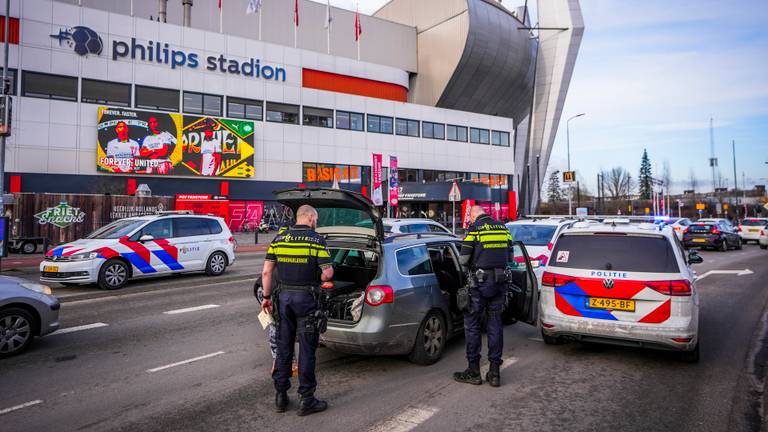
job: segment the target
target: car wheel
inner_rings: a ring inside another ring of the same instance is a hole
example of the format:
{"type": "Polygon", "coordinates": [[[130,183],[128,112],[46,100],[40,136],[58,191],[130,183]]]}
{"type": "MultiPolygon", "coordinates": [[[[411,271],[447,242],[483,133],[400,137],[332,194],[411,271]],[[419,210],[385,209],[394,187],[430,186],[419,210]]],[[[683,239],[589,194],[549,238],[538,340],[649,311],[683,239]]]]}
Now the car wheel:
{"type": "Polygon", "coordinates": [[[681,360],[688,363],[698,363],[700,359],[700,342],[698,342],[692,351],[685,351],[680,354],[681,360]]]}
{"type": "Polygon", "coordinates": [[[442,315],[436,311],[431,311],[424,319],[419,328],[415,344],[409,356],[409,360],[415,364],[424,365],[431,365],[438,361],[442,355],[445,348],[446,340],[446,330],[445,321],[442,315]]]}
{"type": "Polygon", "coordinates": [[[218,276],[224,273],[226,269],[227,265],[227,258],[225,254],[218,251],[211,254],[208,260],[205,271],[207,275],[212,276],[218,276]]]}
{"type": "Polygon", "coordinates": [[[0,358],[9,357],[20,353],[30,345],[34,338],[34,329],[37,324],[33,317],[25,310],[18,308],[8,308],[0,311],[0,358]]]}
{"type": "Polygon", "coordinates": [[[33,242],[24,242],[21,246],[21,253],[26,254],[31,254],[35,253],[37,249],[37,245],[33,242]]]}
{"type": "Polygon", "coordinates": [[[720,251],[723,252],[727,252],[729,249],[728,244],[726,239],[723,239],[720,247],[720,251]]]}
{"type": "Polygon", "coordinates": [[[736,246],[736,250],[742,250],[743,244],[742,240],[740,239],[739,239],[737,244],[736,246]]]}
{"type": "Polygon", "coordinates": [[[127,282],[129,275],[129,271],[127,266],[123,261],[116,259],[110,259],[103,264],[99,272],[98,283],[99,288],[106,290],[114,290],[122,288],[127,282]]]}

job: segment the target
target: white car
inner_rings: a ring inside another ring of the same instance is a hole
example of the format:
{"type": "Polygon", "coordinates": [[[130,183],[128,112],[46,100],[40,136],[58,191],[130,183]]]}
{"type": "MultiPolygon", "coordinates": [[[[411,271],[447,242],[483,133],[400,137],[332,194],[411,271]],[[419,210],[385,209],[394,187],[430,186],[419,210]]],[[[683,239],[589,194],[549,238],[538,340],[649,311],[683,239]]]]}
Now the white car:
{"type": "Polygon", "coordinates": [[[540,296],[540,318],[543,340],[548,344],[555,344],[565,340],[577,340],[681,351],[685,360],[695,362],[699,359],[699,302],[694,273],[688,265],[703,262],[694,250],[688,257],[670,227],[660,228],[652,223],[630,224],[627,219],[601,222],[579,222],[564,230],[555,243],[551,258],[544,272],[540,296]]]}
{"type": "Polygon", "coordinates": [[[653,222],[660,224],[669,225],[674,231],[678,239],[678,240],[682,241],[683,235],[685,231],[692,223],[690,219],[684,218],[665,217],[663,218],[658,218],[653,222]]]}
{"type": "Polygon", "coordinates": [[[768,224],[768,218],[745,218],[738,226],[737,230],[742,239],[745,244],[752,241],[759,243],[761,230],[764,230],[768,224]]]}
{"type": "Polygon", "coordinates": [[[405,218],[403,219],[387,218],[382,219],[385,235],[398,234],[435,232],[440,233],[451,234],[450,230],[441,224],[430,219],[418,218],[405,218]]]}
{"type": "Polygon", "coordinates": [[[62,283],[68,285],[97,283],[100,288],[109,290],[122,288],[129,279],[143,277],[185,272],[203,271],[212,276],[221,275],[235,260],[235,240],[223,219],[218,217],[193,215],[181,212],[167,212],[162,214],[122,219],[111,223],[93,232],[85,238],[59,246],[49,251],[40,265],[41,281],[62,283]]]}
{"type": "Polygon", "coordinates": [[[538,263],[542,268],[547,264],[553,245],[555,239],[565,227],[572,225],[575,221],[573,219],[559,218],[546,218],[542,219],[523,219],[512,222],[508,222],[506,226],[511,233],[514,240],[522,242],[525,246],[530,258],[532,262],[538,261],[538,263]]]}

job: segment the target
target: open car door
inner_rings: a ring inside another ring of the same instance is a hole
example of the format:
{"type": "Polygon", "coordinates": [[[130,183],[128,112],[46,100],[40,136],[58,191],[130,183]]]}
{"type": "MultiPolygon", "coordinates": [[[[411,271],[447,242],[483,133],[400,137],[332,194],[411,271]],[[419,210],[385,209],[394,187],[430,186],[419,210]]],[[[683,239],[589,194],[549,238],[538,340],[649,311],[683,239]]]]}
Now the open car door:
{"type": "Polygon", "coordinates": [[[278,191],[275,192],[275,197],[278,202],[290,208],[295,213],[299,206],[306,204],[310,205],[318,211],[318,217],[317,232],[323,234],[341,234],[363,236],[374,238],[380,241],[384,239],[383,224],[379,212],[369,199],[358,193],[346,190],[325,188],[298,188],[278,191]]]}
{"type": "Polygon", "coordinates": [[[514,260],[510,265],[512,269],[512,286],[508,293],[509,299],[508,306],[504,313],[507,322],[512,319],[536,326],[538,318],[538,302],[539,292],[538,283],[529,256],[525,247],[520,241],[513,242],[514,260]]]}

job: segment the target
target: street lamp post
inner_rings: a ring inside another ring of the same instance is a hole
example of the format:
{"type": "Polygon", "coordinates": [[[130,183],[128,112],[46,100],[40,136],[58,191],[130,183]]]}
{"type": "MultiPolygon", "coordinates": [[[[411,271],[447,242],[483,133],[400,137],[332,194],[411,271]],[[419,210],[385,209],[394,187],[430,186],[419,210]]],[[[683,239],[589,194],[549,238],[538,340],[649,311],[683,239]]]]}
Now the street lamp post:
{"type": "MultiPolygon", "coordinates": [[[[578,117],[584,116],[586,113],[581,113],[571,117],[566,121],[567,143],[567,170],[571,172],[570,157],[570,142],[569,125],[570,121],[578,117]]],[[[573,215],[572,214],[572,202],[573,188],[572,183],[569,189],[569,216],[573,215]]]]}

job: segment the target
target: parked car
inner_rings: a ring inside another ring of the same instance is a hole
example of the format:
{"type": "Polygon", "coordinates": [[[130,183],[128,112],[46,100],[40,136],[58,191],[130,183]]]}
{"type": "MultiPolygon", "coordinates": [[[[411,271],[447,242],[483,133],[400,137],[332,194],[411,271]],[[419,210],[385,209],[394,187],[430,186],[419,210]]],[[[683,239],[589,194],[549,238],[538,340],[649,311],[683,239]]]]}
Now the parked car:
{"type": "Polygon", "coordinates": [[[768,224],[768,218],[745,218],[738,226],[737,230],[742,239],[745,244],[751,241],[753,241],[759,245],[760,233],[768,224]]]}
{"type": "MultiPolygon", "coordinates": [[[[456,307],[455,293],[465,281],[458,261],[460,240],[446,233],[433,232],[392,235],[385,238],[383,222],[375,206],[360,194],[344,190],[322,189],[293,189],[276,192],[276,200],[294,210],[304,203],[314,206],[318,212],[317,232],[325,236],[334,267],[334,288],[330,291],[328,331],[321,335],[321,341],[330,349],[350,353],[372,355],[407,355],[412,362],[419,364],[431,364],[439,360],[445,350],[446,340],[463,331],[463,317],[456,307]]],[[[510,293],[510,304],[504,315],[506,322],[517,320],[533,325],[537,322],[538,287],[525,247],[519,242],[515,242],[515,254],[523,258],[516,260],[513,275],[521,294],[514,296],[510,293]]]]}
{"type": "Polygon", "coordinates": [[[506,225],[512,235],[514,240],[522,242],[525,246],[533,261],[538,261],[542,268],[547,264],[555,238],[566,227],[572,225],[575,221],[572,219],[553,217],[555,218],[533,219],[523,219],[512,222],[508,222],[506,225]]]}
{"type": "Polygon", "coordinates": [[[402,219],[384,218],[382,221],[385,234],[423,233],[430,232],[451,234],[450,230],[441,224],[430,219],[416,218],[406,218],[402,219]]]}
{"type": "Polygon", "coordinates": [[[688,265],[703,262],[695,249],[687,256],[670,228],[659,229],[653,223],[629,224],[627,219],[626,223],[579,222],[564,230],[555,243],[550,261],[545,270],[541,291],[541,331],[545,344],[555,344],[568,340],[585,341],[682,351],[685,360],[699,361],[699,304],[694,274],[688,265]]]}
{"type": "Polygon", "coordinates": [[[93,232],[85,238],[59,246],[49,251],[40,265],[41,281],[61,283],[67,285],[96,283],[100,288],[110,290],[122,288],[129,279],[186,272],[202,271],[211,276],[221,275],[235,260],[235,240],[223,219],[218,217],[194,215],[186,212],[165,212],[155,215],[127,218],[113,222],[93,232]]]}
{"type": "Polygon", "coordinates": [[[724,252],[730,249],[742,249],[742,239],[732,227],[721,220],[720,222],[697,222],[689,226],[684,233],[682,241],[683,245],[687,248],[695,247],[700,248],[709,248],[723,251],[724,252]]]}
{"type": "Polygon", "coordinates": [[[47,286],[30,282],[14,277],[0,276],[0,358],[4,358],[19,354],[29,347],[35,337],[51,333],[58,329],[59,325],[58,319],[60,304],[57,298],[52,295],[51,289],[47,286]]]}
{"type": "Polygon", "coordinates": [[[678,240],[682,241],[684,231],[688,228],[692,222],[686,218],[663,217],[661,218],[656,218],[654,222],[659,225],[667,225],[671,227],[674,231],[678,239],[678,240]]]}

